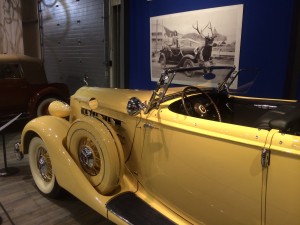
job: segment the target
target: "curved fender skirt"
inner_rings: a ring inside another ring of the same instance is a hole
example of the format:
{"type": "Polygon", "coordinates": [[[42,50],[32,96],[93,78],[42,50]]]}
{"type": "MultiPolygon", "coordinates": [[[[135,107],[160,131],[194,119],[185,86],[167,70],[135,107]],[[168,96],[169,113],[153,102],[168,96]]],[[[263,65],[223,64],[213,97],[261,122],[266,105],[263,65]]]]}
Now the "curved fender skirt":
{"type": "Polygon", "coordinates": [[[140,224],[149,225],[153,224],[158,225],[173,225],[177,223],[174,223],[162,214],[153,208],[141,199],[131,192],[126,192],[114,198],[107,203],[107,209],[115,215],[123,220],[127,223],[132,224],[140,224]]]}

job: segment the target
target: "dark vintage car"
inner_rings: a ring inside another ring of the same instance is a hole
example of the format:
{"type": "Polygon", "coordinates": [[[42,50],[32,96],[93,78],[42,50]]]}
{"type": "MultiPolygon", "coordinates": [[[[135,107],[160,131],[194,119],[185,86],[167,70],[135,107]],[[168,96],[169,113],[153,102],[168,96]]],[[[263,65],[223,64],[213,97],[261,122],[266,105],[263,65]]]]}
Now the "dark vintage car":
{"type": "MultiPolygon", "coordinates": [[[[162,68],[164,68],[168,65],[175,65],[179,67],[183,67],[185,68],[197,66],[200,64],[203,64],[203,60],[201,58],[201,52],[203,48],[203,46],[198,42],[194,40],[182,38],[177,40],[177,44],[173,45],[164,45],[162,49],[160,51],[159,60],[159,64],[160,62],[162,68]]],[[[189,77],[194,75],[194,71],[185,71],[185,75],[189,77]]]]}
{"type": "Polygon", "coordinates": [[[69,101],[69,91],[67,86],[62,83],[55,83],[49,84],[47,80],[42,61],[36,58],[23,55],[16,55],[0,54],[0,87],[1,85],[0,94],[0,120],[4,121],[22,112],[22,118],[26,117],[31,118],[42,115],[47,114],[47,108],[51,101],[58,100],[69,101]]]}

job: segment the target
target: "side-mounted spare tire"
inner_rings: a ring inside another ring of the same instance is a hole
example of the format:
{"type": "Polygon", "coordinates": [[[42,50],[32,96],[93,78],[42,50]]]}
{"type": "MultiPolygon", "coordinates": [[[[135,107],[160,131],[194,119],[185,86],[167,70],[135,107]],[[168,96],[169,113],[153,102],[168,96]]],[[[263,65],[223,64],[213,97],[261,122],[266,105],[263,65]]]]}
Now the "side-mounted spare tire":
{"type": "Polygon", "coordinates": [[[83,173],[91,183],[101,194],[105,195],[110,193],[118,187],[123,175],[125,166],[123,149],[116,133],[108,123],[102,120],[91,117],[86,117],[76,120],[71,126],[67,135],[67,147],[69,150],[71,155],[83,173]]]}

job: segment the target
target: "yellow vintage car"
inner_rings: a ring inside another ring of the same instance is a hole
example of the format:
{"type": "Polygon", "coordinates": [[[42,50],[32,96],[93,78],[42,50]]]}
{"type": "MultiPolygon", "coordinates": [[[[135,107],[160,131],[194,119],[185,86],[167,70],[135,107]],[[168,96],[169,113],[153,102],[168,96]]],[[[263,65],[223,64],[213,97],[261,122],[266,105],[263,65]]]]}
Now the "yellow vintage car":
{"type": "Polygon", "coordinates": [[[32,175],[36,185],[42,194],[57,198],[61,190],[65,189],[102,215],[117,224],[156,224],[255,225],[300,225],[300,106],[298,102],[290,100],[243,97],[234,93],[230,88],[239,74],[234,67],[213,67],[170,68],[163,71],[154,91],[90,87],[86,86],[79,89],[71,98],[70,105],[56,101],[51,103],[49,107],[50,115],[34,119],[27,124],[22,132],[21,144],[15,148],[18,157],[28,154],[32,175]],[[200,75],[199,80],[207,82],[206,89],[196,85],[182,87],[171,85],[173,79],[178,72],[197,71],[200,75]],[[220,85],[209,85],[216,83],[220,85]]]}

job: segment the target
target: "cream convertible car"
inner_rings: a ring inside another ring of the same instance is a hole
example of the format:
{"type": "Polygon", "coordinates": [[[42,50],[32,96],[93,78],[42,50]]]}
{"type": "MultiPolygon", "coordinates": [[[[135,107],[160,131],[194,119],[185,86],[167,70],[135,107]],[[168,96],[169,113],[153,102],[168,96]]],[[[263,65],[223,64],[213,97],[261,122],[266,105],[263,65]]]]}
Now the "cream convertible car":
{"type": "Polygon", "coordinates": [[[89,87],[82,87],[72,96],[70,106],[59,102],[54,102],[48,107],[51,115],[37,118],[28,123],[23,131],[18,155],[29,154],[30,166],[34,181],[40,192],[51,197],[56,197],[62,188],[68,191],[95,210],[117,224],[164,224],[251,225],[300,225],[300,104],[294,101],[253,98],[231,95],[229,87],[239,74],[233,67],[214,67],[204,69],[193,68],[166,69],[162,74],[154,91],[146,91],[89,87]],[[214,79],[206,82],[214,82],[221,78],[226,78],[215,88],[202,89],[198,86],[174,87],[169,86],[178,71],[202,69],[202,76],[198,79],[214,79]]]}

